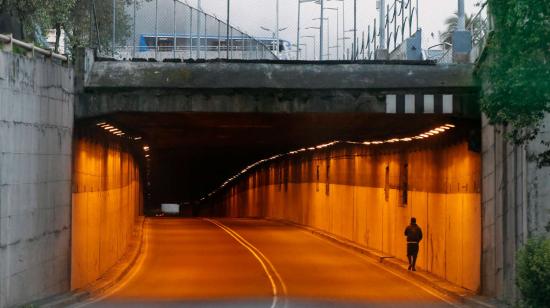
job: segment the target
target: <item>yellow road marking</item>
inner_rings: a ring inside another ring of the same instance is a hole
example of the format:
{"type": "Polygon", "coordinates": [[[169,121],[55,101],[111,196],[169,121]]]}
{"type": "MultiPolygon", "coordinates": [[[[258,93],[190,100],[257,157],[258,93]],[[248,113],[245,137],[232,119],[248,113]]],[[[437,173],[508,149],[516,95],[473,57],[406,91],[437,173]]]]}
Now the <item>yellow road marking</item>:
{"type": "Polygon", "coordinates": [[[273,295],[273,300],[271,308],[275,308],[277,304],[278,296],[278,291],[277,286],[274,279],[265,263],[267,263],[272,272],[274,273],[282,289],[284,295],[288,292],[285,284],[280,275],[270,260],[257,248],[245,239],[235,231],[218,221],[211,219],[205,219],[205,220],[217,226],[226,232],[245,248],[251,252],[254,257],[258,260],[265,272],[271,282],[273,295]]]}

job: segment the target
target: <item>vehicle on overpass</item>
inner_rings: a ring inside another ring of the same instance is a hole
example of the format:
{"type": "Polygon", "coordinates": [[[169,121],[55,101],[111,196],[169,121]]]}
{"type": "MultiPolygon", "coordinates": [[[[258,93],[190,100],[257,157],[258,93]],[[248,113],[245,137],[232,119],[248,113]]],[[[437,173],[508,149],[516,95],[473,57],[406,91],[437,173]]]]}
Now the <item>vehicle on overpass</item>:
{"type": "Polygon", "coordinates": [[[247,36],[230,36],[229,41],[225,35],[202,35],[185,33],[169,34],[164,33],[156,35],[149,33],[142,33],[139,37],[138,51],[135,57],[142,58],[151,58],[155,52],[160,53],[162,58],[166,58],[175,52],[180,56],[187,54],[191,55],[197,52],[205,54],[205,58],[222,58],[228,49],[234,53],[246,55],[257,54],[260,56],[266,49],[275,52],[278,44],[280,58],[285,58],[292,51],[291,42],[280,39],[277,45],[277,38],[255,37],[253,41],[247,36]]]}

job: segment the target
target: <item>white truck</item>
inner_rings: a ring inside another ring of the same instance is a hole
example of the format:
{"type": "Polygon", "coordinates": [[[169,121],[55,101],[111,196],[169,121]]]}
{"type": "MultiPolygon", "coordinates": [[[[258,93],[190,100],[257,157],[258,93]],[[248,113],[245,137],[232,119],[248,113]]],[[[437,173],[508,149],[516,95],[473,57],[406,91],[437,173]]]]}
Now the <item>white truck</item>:
{"type": "Polygon", "coordinates": [[[180,205],[175,203],[162,203],[161,206],[161,212],[165,215],[179,215],[180,211],[180,205]]]}

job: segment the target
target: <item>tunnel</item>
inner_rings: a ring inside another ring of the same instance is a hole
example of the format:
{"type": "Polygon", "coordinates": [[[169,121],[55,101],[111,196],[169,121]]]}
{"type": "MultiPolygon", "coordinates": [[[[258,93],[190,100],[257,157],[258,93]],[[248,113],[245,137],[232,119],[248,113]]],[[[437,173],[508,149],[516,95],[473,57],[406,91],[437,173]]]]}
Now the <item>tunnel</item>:
{"type": "Polygon", "coordinates": [[[389,256],[407,260],[401,250],[406,243],[401,231],[412,216],[416,217],[425,230],[425,240],[418,262],[420,268],[467,290],[476,291],[480,288],[480,246],[481,238],[479,121],[451,115],[435,114],[314,113],[126,112],[115,112],[97,117],[82,119],[75,124],[73,175],[73,229],[72,288],[78,288],[98,277],[121,257],[141,214],[153,216],[159,213],[161,203],[179,203],[182,207],[180,215],[184,217],[223,217],[273,219],[318,229],[389,256]]]}

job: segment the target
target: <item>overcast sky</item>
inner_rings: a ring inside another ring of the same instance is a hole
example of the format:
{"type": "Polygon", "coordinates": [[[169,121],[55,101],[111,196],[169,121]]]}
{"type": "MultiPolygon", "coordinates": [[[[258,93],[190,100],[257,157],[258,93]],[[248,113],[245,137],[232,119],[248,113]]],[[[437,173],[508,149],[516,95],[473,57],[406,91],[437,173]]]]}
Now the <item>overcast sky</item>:
{"type": "MultiPolygon", "coordinates": [[[[231,24],[255,36],[272,36],[267,31],[261,30],[260,26],[275,29],[276,19],[276,0],[231,0],[231,24]]],[[[437,33],[445,29],[444,20],[457,10],[457,0],[418,0],[419,10],[419,25],[423,30],[423,47],[426,48],[439,42],[437,33]],[[430,37],[432,32],[435,38],[430,37]]],[[[280,38],[296,43],[297,15],[298,0],[280,0],[279,28],[289,27],[285,30],[280,32],[280,38]]],[[[376,0],[357,0],[357,20],[358,36],[361,40],[361,31],[366,31],[368,25],[373,25],[374,20],[377,16],[376,0]]],[[[303,35],[316,35],[318,40],[319,30],[304,29],[309,26],[318,27],[320,22],[311,19],[319,17],[320,12],[319,5],[312,3],[302,3],[301,26],[303,35]]],[[[226,19],[226,0],[202,0],[202,7],[206,12],[214,14],[220,18],[226,19]]],[[[336,23],[337,19],[335,10],[325,10],[325,16],[329,18],[330,30],[324,30],[330,32],[330,46],[336,45],[337,33],[336,23]]],[[[353,0],[345,0],[345,30],[353,29],[353,0]]],[[[339,34],[342,30],[342,2],[335,0],[325,0],[325,6],[339,8],[339,34]]],[[[466,13],[470,14],[478,11],[474,4],[478,0],[465,0],[466,13]]],[[[302,43],[308,43],[308,54],[313,55],[313,39],[302,39],[302,43]]],[[[189,4],[196,6],[199,0],[187,0],[189,4]]],[[[334,59],[336,53],[335,48],[331,52],[334,59]]],[[[386,4],[393,4],[392,0],[386,0],[386,4]]],[[[417,0],[412,0],[413,6],[417,0]]],[[[352,40],[347,40],[349,46],[352,40]]],[[[416,20],[413,27],[416,28],[416,20]]]]}

